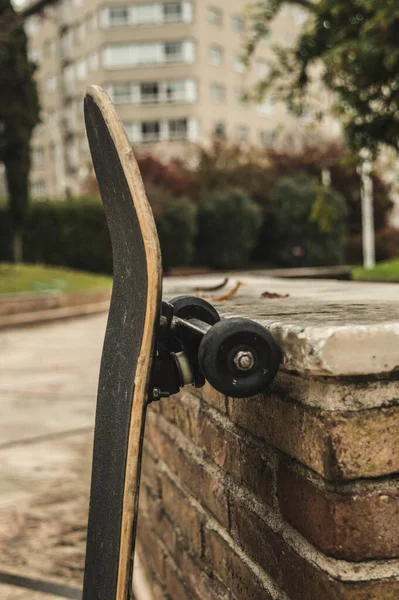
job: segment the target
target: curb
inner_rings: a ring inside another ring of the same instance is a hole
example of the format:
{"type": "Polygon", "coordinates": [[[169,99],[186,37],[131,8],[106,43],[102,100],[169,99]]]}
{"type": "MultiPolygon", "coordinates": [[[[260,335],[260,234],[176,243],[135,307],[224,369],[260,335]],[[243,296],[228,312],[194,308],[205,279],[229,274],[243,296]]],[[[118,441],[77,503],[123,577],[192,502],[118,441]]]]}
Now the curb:
{"type": "Polygon", "coordinates": [[[50,298],[46,297],[36,298],[33,304],[30,299],[20,298],[15,297],[15,302],[10,303],[10,298],[0,300],[0,330],[19,327],[40,325],[48,322],[92,315],[109,311],[110,299],[110,292],[102,293],[67,295],[58,295],[50,298]],[[8,311],[4,306],[8,302],[8,311]]]}

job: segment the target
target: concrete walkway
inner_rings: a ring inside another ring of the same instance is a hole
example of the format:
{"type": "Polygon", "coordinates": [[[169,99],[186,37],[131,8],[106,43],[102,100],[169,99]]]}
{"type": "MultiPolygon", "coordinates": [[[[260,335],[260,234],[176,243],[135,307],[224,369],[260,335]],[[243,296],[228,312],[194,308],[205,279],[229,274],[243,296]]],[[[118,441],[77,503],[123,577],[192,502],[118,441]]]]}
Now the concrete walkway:
{"type": "MultiPolygon", "coordinates": [[[[23,576],[55,581],[81,588],[82,581],[91,458],[91,450],[97,382],[106,316],[101,315],[32,328],[9,330],[0,332],[0,457],[0,570],[16,573],[23,576]]],[[[33,600],[48,600],[53,596],[0,584],[0,597],[4,600],[15,600],[29,597],[33,600]]]]}

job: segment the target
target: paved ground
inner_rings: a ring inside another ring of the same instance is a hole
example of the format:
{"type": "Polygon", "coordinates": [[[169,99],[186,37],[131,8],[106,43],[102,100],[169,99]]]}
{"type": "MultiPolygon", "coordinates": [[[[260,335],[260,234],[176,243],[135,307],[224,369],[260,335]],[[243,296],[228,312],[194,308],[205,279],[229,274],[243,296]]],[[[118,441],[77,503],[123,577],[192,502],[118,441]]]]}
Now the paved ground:
{"type": "MultiPolygon", "coordinates": [[[[13,330],[0,332],[0,404],[1,408],[0,429],[0,571],[11,571],[20,575],[58,581],[73,586],[81,586],[82,579],[91,456],[92,433],[98,372],[106,317],[102,315],[39,327],[13,330]]],[[[0,597],[4,600],[15,600],[29,597],[33,600],[51,600],[52,596],[29,592],[15,587],[0,584],[0,597]]]]}

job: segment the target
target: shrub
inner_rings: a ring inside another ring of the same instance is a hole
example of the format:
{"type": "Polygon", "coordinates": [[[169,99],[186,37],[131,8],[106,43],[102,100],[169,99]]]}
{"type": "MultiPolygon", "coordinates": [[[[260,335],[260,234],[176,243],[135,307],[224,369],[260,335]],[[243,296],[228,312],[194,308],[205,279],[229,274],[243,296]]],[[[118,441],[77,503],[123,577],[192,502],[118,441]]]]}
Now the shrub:
{"type": "Polygon", "coordinates": [[[322,186],[305,174],[299,174],[294,177],[283,177],[274,185],[270,192],[271,207],[262,232],[264,243],[265,256],[271,261],[283,266],[329,265],[342,263],[344,258],[344,238],[347,222],[347,210],[344,198],[338,193],[331,189],[322,186]]]}
{"type": "Polygon", "coordinates": [[[165,270],[173,266],[181,266],[191,264],[193,259],[195,247],[195,240],[197,229],[197,208],[192,202],[184,198],[180,198],[172,200],[160,215],[156,217],[156,221],[162,254],[162,258],[163,266],[165,270]]]}
{"type": "Polygon", "coordinates": [[[218,192],[210,193],[201,200],[199,211],[199,233],[197,243],[198,254],[197,259],[201,264],[206,264],[212,267],[225,269],[242,267],[246,265],[252,251],[256,245],[261,223],[261,211],[255,202],[243,191],[237,188],[218,192]]]}
{"type": "MultiPolygon", "coordinates": [[[[399,230],[394,228],[388,227],[376,233],[375,238],[375,246],[376,260],[377,262],[399,257],[399,230]]],[[[347,238],[345,245],[345,250],[346,262],[349,264],[362,264],[363,260],[362,237],[360,233],[347,238]]]]}

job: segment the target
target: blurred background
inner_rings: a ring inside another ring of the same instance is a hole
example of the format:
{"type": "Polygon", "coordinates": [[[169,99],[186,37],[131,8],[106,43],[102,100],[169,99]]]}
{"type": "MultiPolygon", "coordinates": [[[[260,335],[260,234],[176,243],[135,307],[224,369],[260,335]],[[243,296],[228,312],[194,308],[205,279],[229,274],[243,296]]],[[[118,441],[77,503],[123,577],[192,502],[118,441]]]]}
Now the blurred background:
{"type": "MultiPolygon", "coordinates": [[[[270,0],[263,2],[228,0],[38,0],[31,2],[0,0],[0,366],[2,479],[0,535],[0,571],[65,582],[78,588],[82,578],[91,438],[99,360],[112,279],[112,257],[107,227],[91,162],[83,118],[83,98],[87,85],[102,85],[113,100],[135,152],[158,228],[165,275],[252,270],[272,274],[399,282],[399,70],[398,13],[394,3],[380,0],[270,0]],[[63,322],[58,319],[84,314],[94,316],[63,322]],[[19,327],[49,321],[38,328],[19,327]]],[[[28,597],[0,575],[1,598],[28,597]]]]}

